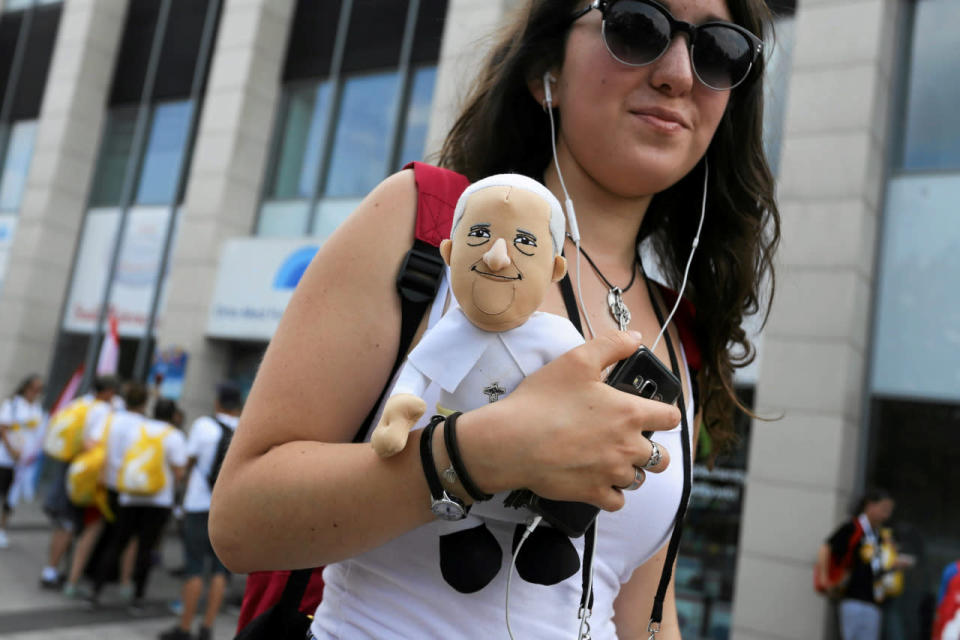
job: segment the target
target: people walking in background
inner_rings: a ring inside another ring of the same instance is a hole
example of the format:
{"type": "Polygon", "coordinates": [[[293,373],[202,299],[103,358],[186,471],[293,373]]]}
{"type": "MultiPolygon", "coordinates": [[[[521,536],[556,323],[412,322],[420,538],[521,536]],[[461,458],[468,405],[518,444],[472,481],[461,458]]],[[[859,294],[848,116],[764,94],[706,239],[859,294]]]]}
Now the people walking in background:
{"type": "Polygon", "coordinates": [[[101,593],[122,551],[134,536],[138,539],[134,572],[134,591],[130,606],[131,613],[140,612],[152,563],[150,557],[170,514],[173,503],[174,483],[182,478],[186,460],[186,444],[183,434],[171,424],[176,408],[172,402],[158,404],[153,421],[143,415],[148,398],[146,388],[140,383],[130,383],[125,398],[127,409],[117,413],[112,422],[107,442],[109,474],[116,468],[117,510],[117,523],[95,572],[94,588],[90,600],[93,607],[99,606],[101,593]]]}
{"type": "Polygon", "coordinates": [[[31,374],[22,380],[11,397],[0,404],[0,504],[0,549],[8,548],[9,544],[6,527],[19,493],[15,488],[18,478],[34,461],[40,449],[40,442],[42,438],[43,412],[40,402],[40,395],[43,389],[43,382],[39,375],[31,374]]]}
{"type": "Polygon", "coordinates": [[[960,640],[960,559],[947,566],[943,571],[937,599],[937,604],[933,627],[932,640],[960,640]]]}
{"type": "MultiPolygon", "coordinates": [[[[79,582],[96,543],[104,531],[107,515],[113,519],[116,514],[107,509],[108,514],[103,513],[97,505],[76,506],[82,510],[78,523],[78,529],[66,582],[63,587],[64,594],[69,597],[84,597],[90,594],[81,591],[79,582]]],[[[94,381],[94,402],[87,412],[82,434],[83,450],[88,451],[97,446],[104,446],[114,409],[113,399],[116,395],[119,383],[114,376],[98,376],[94,381]]]]}
{"type": "Polygon", "coordinates": [[[208,522],[211,492],[220,465],[239,418],[242,404],[242,396],[239,388],[231,384],[219,384],[217,390],[213,416],[203,416],[194,421],[191,427],[187,444],[188,460],[187,486],[183,501],[184,521],[185,581],[181,593],[182,607],[179,624],[159,636],[161,640],[189,640],[191,627],[203,592],[205,572],[210,571],[209,587],[206,600],[206,608],[197,636],[198,640],[209,640],[212,636],[212,627],[221,606],[230,574],[213,551],[208,534],[208,522]]]}
{"type": "Polygon", "coordinates": [[[903,587],[902,569],[913,565],[908,557],[898,558],[890,529],[881,527],[892,515],[895,504],[891,496],[883,489],[875,488],[868,491],[859,503],[853,519],[840,526],[821,546],[815,571],[815,583],[820,591],[839,600],[839,621],[842,640],[879,640],[881,634],[884,602],[900,593],[903,587]]]}

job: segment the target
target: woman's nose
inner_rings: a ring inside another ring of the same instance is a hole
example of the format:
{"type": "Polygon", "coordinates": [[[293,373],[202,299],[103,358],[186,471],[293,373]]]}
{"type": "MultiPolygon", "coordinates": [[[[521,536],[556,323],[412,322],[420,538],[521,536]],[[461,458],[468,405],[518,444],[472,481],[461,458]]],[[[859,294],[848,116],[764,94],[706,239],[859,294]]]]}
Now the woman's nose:
{"type": "Polygon", "coordinates": [[[684,34],[678,34],[672,41],[666,52],[655,62],[650,79],[654,87],[671,95],[682,95],[691,90],[695,81],[688,41],[684,34]]]}
{"type": "Polygon", "coordinates": [[[493,245],[483,256],[484,263],[494,272],[499,271],[507,267],[511,262],[506,249],[506,244],[503,238],[498,238],[493,245]]]}

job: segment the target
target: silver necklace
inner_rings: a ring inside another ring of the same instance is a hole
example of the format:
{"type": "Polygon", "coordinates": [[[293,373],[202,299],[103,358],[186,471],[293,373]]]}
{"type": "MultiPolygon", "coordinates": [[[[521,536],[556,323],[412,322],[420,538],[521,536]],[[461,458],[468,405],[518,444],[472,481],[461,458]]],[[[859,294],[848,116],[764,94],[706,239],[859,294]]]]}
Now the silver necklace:
{"type": "Polygon", "coordinates": [[[585,250],[581,247],[580,252],[586,259],[597,275],[608,289],[607,302],[610,313],[621,331],[626,329],[631,319],[631,314],[622,297],[633,285],[635,281],[638,268],[639,259],[635,254],[630,282],[623,289],[612,284],[602,273],[585,250]]]}

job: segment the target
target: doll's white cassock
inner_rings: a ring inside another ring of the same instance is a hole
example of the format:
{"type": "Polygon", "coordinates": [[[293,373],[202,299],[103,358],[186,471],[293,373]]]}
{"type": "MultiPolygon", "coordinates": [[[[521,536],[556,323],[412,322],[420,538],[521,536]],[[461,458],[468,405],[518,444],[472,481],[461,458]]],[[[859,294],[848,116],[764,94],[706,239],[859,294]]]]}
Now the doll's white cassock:
{"type": "MultiPolygon", "coordinates": [[[[472,324],[458,306],[451,309],[425,333],[418,345],[410,352],[401,370],[391,394],[408,393],[421,398],[431,381],[441,387],[437,412],[467,411],[478,408],[512,392],[524,378],[552,360],[584,342],[583,338],[567,318],[544,312],[535,312],[521,326],[501,332],[485,331],[472,324]]],[[[530,512],[502,506],[504,495],[485,502],[474,504],[470,514],[516,522],[525,520],[530,512]]]]}

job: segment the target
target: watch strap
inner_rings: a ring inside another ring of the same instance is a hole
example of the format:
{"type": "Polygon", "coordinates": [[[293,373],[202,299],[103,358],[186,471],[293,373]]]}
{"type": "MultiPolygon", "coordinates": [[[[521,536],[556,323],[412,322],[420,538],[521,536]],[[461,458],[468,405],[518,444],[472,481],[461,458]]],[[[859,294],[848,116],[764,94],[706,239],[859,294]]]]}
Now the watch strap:
{"type": "Polygon", "coordinates": [[[444,421],[444,417],[439,415],[434,415],[423,430],[420,441],[420,457],[424,473],[431,495],[436,501],[443,497],[444,491],[436,467],[432,449],[432,442],[435,430],[440,423],[444,421]]]}
{"type": "Polygon", "coordinates": [[[473,481],[462,460],[456,436],[456,422],[462,412],[455,412],[446,418],[444,430],[444,439],[447,452],[454,470],[463,488],[474,501],[486,501],[491,499],[494,495],[483,492],[473,481]]]}

